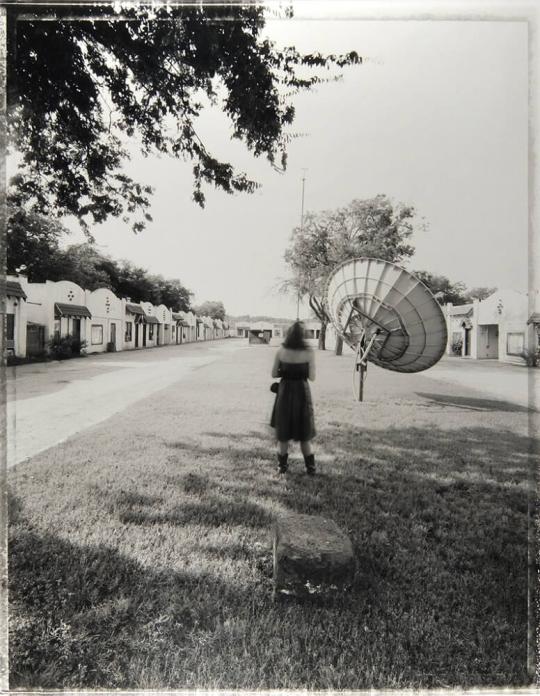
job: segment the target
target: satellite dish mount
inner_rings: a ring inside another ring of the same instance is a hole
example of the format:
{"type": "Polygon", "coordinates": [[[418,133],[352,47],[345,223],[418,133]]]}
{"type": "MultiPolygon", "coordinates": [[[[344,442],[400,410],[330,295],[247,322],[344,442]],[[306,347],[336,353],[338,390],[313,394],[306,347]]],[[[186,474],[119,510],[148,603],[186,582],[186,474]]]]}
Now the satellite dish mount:
{"type": "Polygon", "coordinates": [[[442,310],[429,290],[422,282],[406,271],[392,263],[378,259],[362,257],[343,263],[332,272],[327,281],[325,296],[326,309],[336,331],[355,352],[353,376],[355,398],[362,401],[368,361],[386,369],[402,372],[416,372],[426,369],[436,363],[444,352],[447,340],[446,322],[442,310]]]}

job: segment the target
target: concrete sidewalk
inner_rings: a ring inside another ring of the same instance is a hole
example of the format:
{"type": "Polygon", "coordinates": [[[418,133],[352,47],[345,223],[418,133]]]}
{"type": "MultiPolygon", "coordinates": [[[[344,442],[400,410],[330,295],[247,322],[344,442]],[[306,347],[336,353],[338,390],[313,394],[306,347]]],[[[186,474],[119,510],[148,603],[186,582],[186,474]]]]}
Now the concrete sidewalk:
{"type": "Polygon", "coordinates": [[[475,361],[456,358],[447,358],[442,360],[436,365],[422,374],[428,378],[462,386],[499,399],[522,406],[537,409],[540,405],[540,371],[523,366],[507,364],[496,361],[475,361]]]}
{"type": "Polygon", "coordinates": [[[7,434],[8,446],[8,468],[67,439],[73,435],[105,420],[132,404],[184,379],[192,371],[221,359],[225,355],[245,347],[241,342],[217,341],[210,343],[188,344],[184,346],[171,346],[134,353],[105,354],[81,359],[41,365],[24,365],[8,372],[7,434]]]}

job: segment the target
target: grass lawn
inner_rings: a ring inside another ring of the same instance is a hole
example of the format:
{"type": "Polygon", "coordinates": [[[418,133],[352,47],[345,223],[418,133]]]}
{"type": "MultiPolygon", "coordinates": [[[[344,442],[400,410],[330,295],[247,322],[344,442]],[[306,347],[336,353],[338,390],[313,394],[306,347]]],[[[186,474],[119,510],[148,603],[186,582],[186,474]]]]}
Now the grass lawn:
{"type": "Polygon", "coordinates": [[[276,477],[272,435],[267,425],[272,403],[269,372],[274,349],[255,345],[193,372],[187,379],[136,404],[107,421],[10,471],[10,688],[286,688],[345,689],[408,687],[521,685],[526,683],[527,571],[527,489],[528,459],[527,414],[518,406],[481,399],[478,394],[417,376],[396,375],[370,368],[363,405],[352,400],[350,358],[318,353],[318,380],[314,387],[320,474],[313,479],[304,476],[302,462],[293,460],[286,479],[276,477]],[[272,601],[271,525],[274,515],[287,510],[324,515],[336,521],[352,538],[358,569],[352,592],[330,599],[272,601]]]}

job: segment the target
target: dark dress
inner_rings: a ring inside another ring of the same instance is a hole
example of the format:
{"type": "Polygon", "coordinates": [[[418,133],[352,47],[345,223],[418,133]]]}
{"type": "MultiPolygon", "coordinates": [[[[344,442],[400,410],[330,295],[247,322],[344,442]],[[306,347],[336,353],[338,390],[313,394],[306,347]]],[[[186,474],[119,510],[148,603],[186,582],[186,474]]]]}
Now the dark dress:
{"type": "Polygon", "coordinates": [[[315,436],[314,416],[310,388],[307,381],[309,373],[309,362],[291,363],[280,361],[279,366],[279,374],[281,378],[272,413],[270,425],[276,429],[277,440],[283,442],[291,440],[300,441],[309,441],[315,436]]]}

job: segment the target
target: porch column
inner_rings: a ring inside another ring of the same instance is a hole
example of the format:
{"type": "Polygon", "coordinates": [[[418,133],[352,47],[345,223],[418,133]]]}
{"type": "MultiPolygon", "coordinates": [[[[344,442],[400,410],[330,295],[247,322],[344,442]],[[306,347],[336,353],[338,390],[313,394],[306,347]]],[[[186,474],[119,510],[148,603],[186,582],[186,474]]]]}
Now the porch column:
{"type": "Polygon", "coordinates": [[[26,301],[19,297],[17,301],[18,306],[15,315],[15,348],[14,352],[17,357],[26,357],[27,347],[27,312],[26,301]]]}
{"type": "Polygon", "coordinates": [[[453,306],[453,303],[447,301],[444,312],[447,329],[447,340],[446,355],[453,355],[452,346],[452,342],[453,340],[451,323],[450,316],[450,311],[453,306]]]}
{"type": "Polygon", "coordinates": [[[471,319],[473,326],[471,333],[471,352],[470,357],[473,359],[478,359],[478,347],[480,339],[479,324],[478,326],[479,318],[479,300],[474,298],[473,303],[473,311],[471,319]]]}

